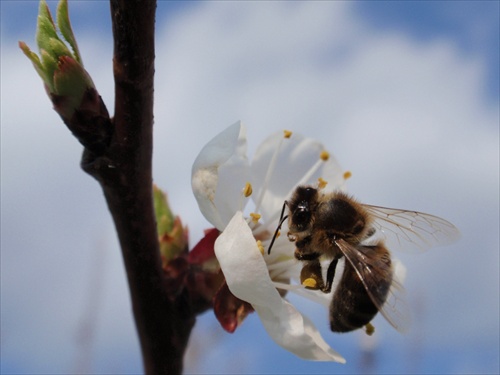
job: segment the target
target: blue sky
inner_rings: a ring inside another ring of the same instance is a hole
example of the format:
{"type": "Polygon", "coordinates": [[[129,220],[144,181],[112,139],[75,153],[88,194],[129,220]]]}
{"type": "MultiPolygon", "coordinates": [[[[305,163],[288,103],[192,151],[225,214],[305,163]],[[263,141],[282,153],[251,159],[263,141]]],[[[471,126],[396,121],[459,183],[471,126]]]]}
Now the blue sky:
{"type": "MultiPolygon", "coordinates": [[[[304,362],[274,345],[256,316],[250,316],[234,335],[225,334],[209,311],[198,320],[186,360],[187,373],[499,373],[499,1],[428,2],[188,2],[159,2],[157,19],[154,181],[167,190],[173,207],[189,226],[192,245],[208,225],[198,211],[189,184],[191,165],[204,143],[238,119],[247,124],[250,154],[269,133],[287,128],[321,140],[353,175],[347,189],[363,202],[435,213],[455,223],[463,232],[459,244],[415,256],[396,254],[406,265],[408,298],[414,312],[414,329],[403,337],[380,318],[376,319],[377,334],[370,339],[361,333],[334,336],[328,329],[326,310],[296,296],[290,299],[316,322],[325,339],[348,360],[346,365],[304,362]]],[[[111,220],[98,185],[78,168],[81,149],[55,114],[32,67],[16,46],[19,39],[33,47],[38,2],[1,1],[1,261],[1,373],[138,373],[142,368],[121,260],[111,220]],[[87,327],[87,340],[77,339],[81,327],[87,327]]],[[[110,26],[107,1],[70,1],[70,14],[84,61],[111,113],[113,106],[110,26]]]]}

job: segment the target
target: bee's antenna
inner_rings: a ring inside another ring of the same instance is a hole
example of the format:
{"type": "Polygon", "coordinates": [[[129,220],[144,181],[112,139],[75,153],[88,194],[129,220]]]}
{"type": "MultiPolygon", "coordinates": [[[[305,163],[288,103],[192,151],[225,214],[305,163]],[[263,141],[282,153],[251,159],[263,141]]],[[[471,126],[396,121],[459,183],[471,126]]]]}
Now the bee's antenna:
{"type": "Polygon", "coordinates": [[[282,225],[284,222],[288,217],[288,215],[284,216],[285,208],[287,207],[288,203],[289,202],[285,201],[281,212],[279,224],[274,234],[271,242],[268,249],[268,255],[270,254],[271,250],[272,247],[277,237],[282,225]]]}

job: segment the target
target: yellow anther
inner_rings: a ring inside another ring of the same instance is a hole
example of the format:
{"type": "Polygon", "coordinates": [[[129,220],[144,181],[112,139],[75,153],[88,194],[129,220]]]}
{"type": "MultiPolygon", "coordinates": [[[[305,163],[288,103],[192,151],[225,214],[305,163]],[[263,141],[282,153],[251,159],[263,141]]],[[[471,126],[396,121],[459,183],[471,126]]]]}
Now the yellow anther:
{"type": "Polygon", "coordinates": [[[346,181],[348,179],[352,176],[352,172],[350,171],[345,171],[343,175],[343,177],[346,181]]]}
{"type": "Polygon", "coordinates": [[[250,213],[251,219],[252,217],[252,222],[257,223],[261,217],[261,215],[257,213],[250,213]]]}
{"type": "Polygon", "coordinates": [[[328,182],[324,180],[324,179],[320,177],[319,179],[318,177],[318,189],[322,189],[325,188],[328,183],[328,182]]]}
{"type": "Polygon", "coordinates": [[[262,255],[264,255],[265,249],[260,240],[257,240],[256,243],[262,255]]]}
{"type": "Polygon", "coordinates": [[[306,278],[306,279],[302,281],[302,285],[306,287],[307,288],[313,289],[317,289],[317,281],[313,278],[306,278]]]}
{"type": "Polygon", "coordinates": [[[243,193],[245,197],[249,197],[252,193],[253,192],[252,187],[252,186],[248,181],[245,185],[244,190],[243,188],[243,193]]]}
{"type": "Polygon", "coordinates": [[[375,329],[375,327],[370,323],[369,323],[365,325],[365,331],[368,336],[370,336],[374,333],[375,329]]]}
{"type": "Polygon", "coordinates": [[[284,130],[284,138],[288,139],[289,138],[292,136],[292,132],[288,130],[284,130]]]}
{"type": "Polygon", "coordinates": [[[320,159],[324,161],[327,161],[329,159],[330,155],[328,152],[324,150],[320,154],[320,159]]]}

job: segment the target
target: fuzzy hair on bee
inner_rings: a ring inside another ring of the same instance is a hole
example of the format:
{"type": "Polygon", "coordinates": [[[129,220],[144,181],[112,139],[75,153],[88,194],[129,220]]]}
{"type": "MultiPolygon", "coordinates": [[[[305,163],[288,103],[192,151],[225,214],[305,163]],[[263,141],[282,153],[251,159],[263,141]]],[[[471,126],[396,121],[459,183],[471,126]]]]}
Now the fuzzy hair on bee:
{"type": "Polygon", "coordinates": [[[371,331],[370,322],[379,311],[398,330],[404,332],[409,326],[409,313],[404,298],[404,290],[400,282],[396,279],[391,255],[385,244],[385,238],[393,238],[401,245],[422,250],[435,245],[440,245],[456,240],[459,235],[457,228],[447,221],[435,216],[414,211],[387,208],[362,204],[344,192],[336,191],[325,193],[315,186],[298,186],[289,200],[284,202],[278,227],[268,249],[269,254],[281,226],[287,221],[288,227],[287,239],[295,244],[294,257],[304,263],[300,276],[301,283],[308,288],[330,293],[339,260],[345,258],[345,264],[340,280],[333,296],[329,311],[331,330],[335,332],[347,332],[364,327],[371,331]],[[320,259],[328,259],[329,263],[324,280],[320,259]]]}

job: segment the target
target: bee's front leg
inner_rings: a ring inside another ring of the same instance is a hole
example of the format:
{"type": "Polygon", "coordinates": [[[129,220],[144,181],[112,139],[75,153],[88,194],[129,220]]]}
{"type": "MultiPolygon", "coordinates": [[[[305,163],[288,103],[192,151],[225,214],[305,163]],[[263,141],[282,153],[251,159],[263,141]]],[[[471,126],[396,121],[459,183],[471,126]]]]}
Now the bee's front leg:
{"type": "Polygon", "coordinates": [[[295,242],[296,248],[294,254],[295,258],[302,261],[311,261],[315,260],[320,257],[321,254],[311,249],[311,235],[304,238],[295,242]]]}

